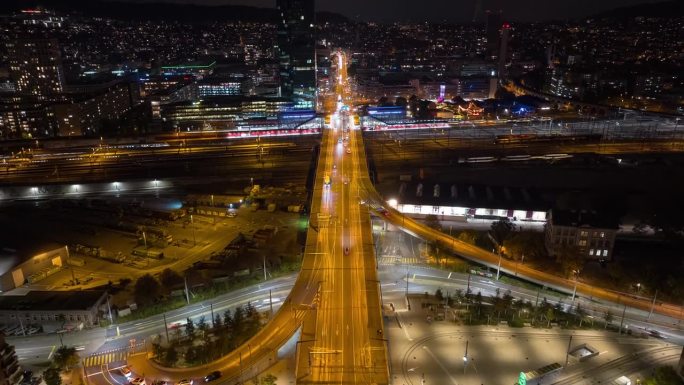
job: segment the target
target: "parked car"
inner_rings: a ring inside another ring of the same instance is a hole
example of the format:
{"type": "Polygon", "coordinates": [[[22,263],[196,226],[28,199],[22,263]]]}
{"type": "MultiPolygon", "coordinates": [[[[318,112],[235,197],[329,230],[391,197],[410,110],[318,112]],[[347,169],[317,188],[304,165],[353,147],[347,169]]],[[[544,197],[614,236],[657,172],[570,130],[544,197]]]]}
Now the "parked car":
{"type": "Polygon", "coordinates": [[[181,379],[178,383],[177,385],[193,385],[194,381],[192,380],[185,379],[181,379]]]}
{"type": "Polygon", "coordinates": [[[146,385],[145,379],[140,377],[136,377],[129,381],[129,384],[132,385],[146,385]]]}

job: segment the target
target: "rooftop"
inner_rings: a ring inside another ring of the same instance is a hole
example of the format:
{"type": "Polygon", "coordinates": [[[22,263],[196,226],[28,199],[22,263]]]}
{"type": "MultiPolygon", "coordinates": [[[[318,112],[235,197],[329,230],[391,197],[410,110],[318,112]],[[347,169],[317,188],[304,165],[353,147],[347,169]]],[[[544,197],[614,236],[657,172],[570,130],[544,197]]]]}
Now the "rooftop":
{"type": "Polygon", "coordinates": [[[42,311],[57,311],[86,310],[94,306],[105,294],[105,290],[85,290],[83,291],[31,291],[24,295],[12,295],[0,296],[0,310],[19,310],[42,311]]]}
{"type": "Polygon", "coordinates": [[[585,227],[609,229],[619,229],[619,217],[613,214],[606,212],[599,213],[593,210],[563,210],[553,209],[551,212],[551,222],[555,225],[577,227],[585,227]]]}

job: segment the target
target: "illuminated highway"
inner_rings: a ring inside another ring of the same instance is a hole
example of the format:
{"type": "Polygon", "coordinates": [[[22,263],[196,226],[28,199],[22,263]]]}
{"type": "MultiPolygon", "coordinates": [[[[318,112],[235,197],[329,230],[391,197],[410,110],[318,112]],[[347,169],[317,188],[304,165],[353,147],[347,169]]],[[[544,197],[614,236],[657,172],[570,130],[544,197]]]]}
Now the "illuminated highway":
{"type": "MultiPolygon", "coordinates": [[[[317,234],[311,241],[316,242],[321,258],[316,268],[319,272],[318,299],[311,316],[305,319],[297,353],[297,382],[303,384],[328,383],[351,384],[387,384],[389,380],[386,349],[381,312],[380,285],[377,276],[369,212],[359,202],[360,180],[367,179],[367,170],[361,132],[353,123],[351,115],[342,107],[341,111],[333,117],[332,129],[324,132],[318,171],[318,175],[325,175],[321,192],[317,190],[314,201],[320,193],[321,199],[319,209],[311,211],[312,222],[317,225],[317,234]]],[[[344,56],[338,54],[341,69],[339,79],[344,83],[346,79],[344,56]]],[[[309,242],[307,249],[315,247],[309,242]]]]}

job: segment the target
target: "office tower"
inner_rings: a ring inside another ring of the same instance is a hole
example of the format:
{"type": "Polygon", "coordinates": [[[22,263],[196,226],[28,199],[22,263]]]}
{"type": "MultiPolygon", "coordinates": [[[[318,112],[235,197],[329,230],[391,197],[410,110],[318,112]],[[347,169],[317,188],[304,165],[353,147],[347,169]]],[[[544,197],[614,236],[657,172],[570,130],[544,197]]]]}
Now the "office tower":
{"type": "Polygon", "coordinates": [[[310,108],[315,107],[316,91],[316,78],[314,0],[277,0],[276,4],[280,17],[277,34],[277,52],[279,63],[280,84],[282,96],[296,98],[300,104],[310,108]]]}
{"type": "Polygon", "coordinates": [[[10,76],[15,83],[17,92],[21,94],[31,95],[42,100],[48,99],[58,94],[62,93],[64,85],[64,76],[59,45],[56,39],[28,37],[20,37],[10,40],[7,44],[10,72],[10,76]]]}
{"type": "Polygon", "coordinates": [[[500,78],[504,77],[505,66],[507,59],[507,48],[510,35],[510,31],[511,27],[509,23],[504,23],[501,29],[500,44],[500,48],[498,56],[498,77],[500,78]]]}
{"type": "Polygon", "coordinates": [[[499,52],[500,40],[500,31],[502,23],[502,11],[492,11],[488,10],[486,13],[486,31],[487,47],[486,56],[490,58],[494,58],[498,57],[499,52]]]}

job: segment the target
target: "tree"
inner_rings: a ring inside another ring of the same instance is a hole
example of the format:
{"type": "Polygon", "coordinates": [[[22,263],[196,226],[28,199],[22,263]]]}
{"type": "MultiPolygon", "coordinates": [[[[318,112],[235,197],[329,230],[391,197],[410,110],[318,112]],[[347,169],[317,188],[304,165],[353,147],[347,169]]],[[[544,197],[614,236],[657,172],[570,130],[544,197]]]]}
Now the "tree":
{"type": "Polygon", "coordinates": [[[231,327],[233,336],[240,336],[243,331],[245,314],[242,307],[237,307],[233,314],[231,327]]]}
{"type": "Polygon", "coordinates": [[[158,359],[161,360],[162,356],[163,358],[164,349],[159,342],[153,342],[152,344],[153,356],[158,359]]]}
{"type": "Polygon", "coordinates": [[[61,385],[62,383],[60,372],[61,371],[56,368],[48,368],[43,374],[43,378],[44,380],[47,385],[61,385]]]}
{"type": "Polygon", "coordinates": [[[261,385],[275,385],[277,380],[277,377],[271,374],[267,374],[267,375],[261,378],[261,385]]]}
{"type": "Polygon", "coordinates": [[[196,348],[192,346],[188,347],[184,355],[184,360],[188,363],[192,363],[196,362],[199,358],[200,353],[197,348],[196,348]]]}
{"type": "Polygon", "coordinates": [[[183,278],[175,271],[167,268],[160,273],[159,280],[162,286],[167,290],[169,290],[175,286],[180,284],[183,282],[183,278]]]}
{"type": "Polygon", "coordinates": [[[215,330],[220,330],[223,326],[222,320],[220,314],[216,314],[213,321],[212,329],[215,330]]]}
{"type": "Polygon", "coordinates": [[[134,290],[134,294],[137,304],[142,305],[148,305],[154,303],[161,293],[161,287],[158,281],[154,277],[149,274],[145,274],[136,281],[134,290]]]}
{"type": "Polygon", "coordinates": [[[172,345],[167,349],[164,361],[166,366],[171,366],[175,364],[178,359],[178,353],[175,346],[173,345],[172,345]]]}
{"type": "Polygon", "coordinates": [[[584,266],[584,259],[582,254],[579,250],[577,246],[573,245],[564,245],[557,249],[556,258],[560,264],[565,276],[570,277],[573,272],[579,272],[584,266]]]}
{"type": "Polygon", "coordinates": [[[587,314],[583,307],[582,308],[579,302],[576,305],[575,310],[575,314],[579,320],[579,326],[581,329],[583,321],[587,314]]]}
{"type": "Polygon", "coordinates": [[[188,316],[187,321],[185,328],[187,336],[191,338],[192,339],[194,338],[196,330],[195,326],[191,318],[189,317],[188,316]]]}
{"type": "Polygon", "coordinates": [[[547,328],[550,327],[550,324],[552,320],[553,320],[555,316],[555,312],[553,307],[549,307],[546,309],[546,313],[545,315],[547,319],[547,328]]]}
{"type": "Polygon", "coordinates": [[[684,383],[678,375],[676,371],[670,366],[662,366],[655,368],[653,377],[647,378],[644,383],[646,385],[680,385],[684,384],[684,383]]]}
{"type": "Polygon", "coordinates": [[[400,96],[396,98],[395,102],[395,106],[403,107],[407,107],[408,103],[408,100],[404,97],[400,96]]]}
{"type": "Polygon", "coordinates": [[[58,348],[53,356],[53,365],[57,368],[61,370],[68,370],[73,367],[77,365],[80,359],[74,347],[62,346],[58,348]]]}
{"type": "Polygon", "coordinates": [[[508,309],[512,308],[514,298],[513,297],[510,289],[503,294],[502,300],[504,308],[504,313],[507,314],[508,309]]]}
{"type": "Polygon", "coordinates": [[[614,316],[610,310],[606,310],[604,313],[603,317],[605,322],[604,329],[607,329],[607,325],[613,321],[614,317],[614,316]]]}
{"type": "Polygon", "coordinates": [[[197,327],[201,332],[202,333],[202,337],[205,337],[207,332],[209,328],[208,324],[207,324],[205,316],[201,316],[198,322],[197,327]]]}
{"type": "Polygon", "coordinates": [[[230,309],[226,309],[226,311],[224,313],[223,321],[224,327],[231,328],[229,329],[234,330],[233,327],[234,320],[231,312],[230,309]]]}
{"type": "Polygon", "coordinates": [[[425,225],[433,229],[440,231],[442,230],[442,227],[440,222],[437,216],[433,214],[430,214],[425,217],[425,225]]]}
{"type": "Polygon", "coordinates": [[[438,301],[443,301],[444,297],[443,293],[441,289],[442,288],[437,288],[435,292],[435,296],[438,301]]]}
{"type": "Polygon", "coordinates": [[[521,231],[513,234],[507,239],[505,240],[503,244],[506,254],[510,257],[516,260],[520,260],[524,255],[525,258],[532,257],[540,257],[545,256],[546,252],[544,247],[543,234],[530,231],[521,231]]]}
{"type": "Polygon", "coordinates": [[[504,218],[499,220],[492,223],[489,232],[489,234],[499,252],[504,243],[512,234],[515,231],[516,227],[508,218],[504,218]]]}
{"type": "Polygon", "coordinates": [[[468,243],[474,245],[476,244],[478,236],[477,232],[476,232],[472,230],[465,230],[458,233],[457,239],[463,242],[468,243]]]}
{"type": "Polygon", "coordinates": [[[475,297],[475,301],[474,301],[477,311],[479,317],[481,313],[482,304],[483,302],[483,298],[481,292],[481,291],[478,291],[475,297]]]}
{"type": "Polygon", "coordinates": [[[249,336],[255,334],[259,329],[261,325],[261,318],[256,308],[249,301],[245,307],[245,311],[248,330],[249,336]]]}

